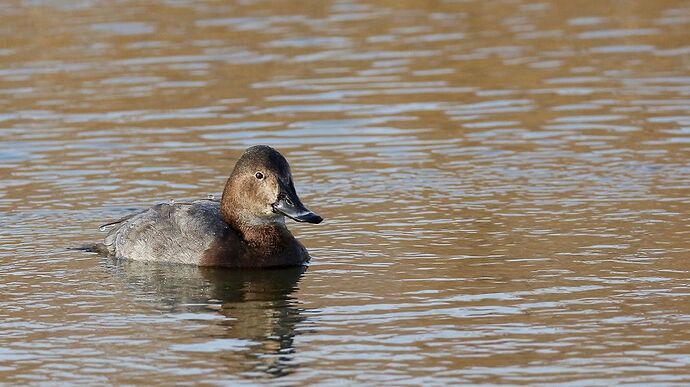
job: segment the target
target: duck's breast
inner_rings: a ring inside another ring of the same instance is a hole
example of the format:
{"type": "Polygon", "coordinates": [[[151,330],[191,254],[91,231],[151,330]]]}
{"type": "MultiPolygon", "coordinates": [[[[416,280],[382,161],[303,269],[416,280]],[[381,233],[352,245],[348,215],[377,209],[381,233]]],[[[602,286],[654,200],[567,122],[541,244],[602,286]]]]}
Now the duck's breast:
{"type": "Polygon", "coordinates": [[[209,247],[226,233],[229,226],[222,220],[218,201],[200,200],[189,203],[159,204],[122,222],[108,234],[105,242],[112,254],[119,258],[123,258],[143,261],[159,261],[198,264],[209,247]]]}

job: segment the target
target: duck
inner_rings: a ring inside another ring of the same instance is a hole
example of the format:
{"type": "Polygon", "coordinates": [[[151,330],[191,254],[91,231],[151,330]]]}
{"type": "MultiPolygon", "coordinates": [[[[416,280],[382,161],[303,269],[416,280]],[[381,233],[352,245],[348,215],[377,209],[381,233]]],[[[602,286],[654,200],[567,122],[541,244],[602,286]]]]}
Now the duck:
{"type": "Polygon", "coordinates": [[[180,263],[200,266],[254,269],[302,266],[309,262],[310,256],[306,248],[294,237],[285,224],[286,217],[295,221],[316,224],[321,223],[323,218],[310,210],[302,203],[296,191],[288,161],[279,151],[267,145],[257,145],[246,149],[236,163],[226,183],[220,200],[210,198],[184,202],[172,202],[160,203],[148,209],[128,215],[120,219],[101,226],[101,231],[111,227],[98,250],[111,257],[136,261],[180,263]]]}

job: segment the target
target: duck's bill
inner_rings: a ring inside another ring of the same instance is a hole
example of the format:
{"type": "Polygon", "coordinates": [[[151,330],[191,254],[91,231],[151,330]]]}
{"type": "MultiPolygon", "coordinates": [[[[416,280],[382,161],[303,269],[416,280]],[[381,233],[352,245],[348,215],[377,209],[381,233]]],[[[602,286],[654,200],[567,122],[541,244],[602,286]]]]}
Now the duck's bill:
{"type": "Polygon", "coordinates": [[[305,222],[310,223],[317,224],[322,222],[323,218],[316,214],[310,211],[302,213],[290,213],[287,211],[283,211],[275,208],[277,212],[290,218],[298,222],[305,222]]]}
{"type": "Polygon", "coordinates": [[[284,188],[280,194],[277,201],[273,204],[273,211],[283,215],[298,222],[306,222],[316,224],[323,222],[323,218],[306,208],[302,203],[292,187],[282,187],[284,188]]]}
{"type": "Polygon", "coordinates": [[[281,214],[285,216],[298,222],[305,222],[317,224],[322,222],[323,218],[316,214],[312,212],[299,203],[301,206],[296,206],[292,203],[287,202],[282,200],[278,200],[273,206],[274,212],[281,214]]]}

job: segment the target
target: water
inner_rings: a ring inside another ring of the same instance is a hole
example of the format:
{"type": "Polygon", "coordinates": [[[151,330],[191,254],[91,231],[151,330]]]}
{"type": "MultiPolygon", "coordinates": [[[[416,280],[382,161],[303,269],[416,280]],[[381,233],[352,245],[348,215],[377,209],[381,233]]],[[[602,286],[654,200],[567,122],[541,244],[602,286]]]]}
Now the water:
{"type": "Polygon", "coordinates": [[[425,2],[184,2],[10,1],[0,6],[0,379],[9,384],[231,382],[415,384],[481,383],[668,384],[690,382],[690,263],[690,7],[686,1],[488,2],[470,0],[425,2]],[[301,199],[327,220],[319,225],[289,225],[315,258],[308,270],[242,273],[118,262],[66,249],[103,238],[99,225],[158,202],[216,196],[243,148],[260,143],[274,145],[290,159],[301,199]]]}

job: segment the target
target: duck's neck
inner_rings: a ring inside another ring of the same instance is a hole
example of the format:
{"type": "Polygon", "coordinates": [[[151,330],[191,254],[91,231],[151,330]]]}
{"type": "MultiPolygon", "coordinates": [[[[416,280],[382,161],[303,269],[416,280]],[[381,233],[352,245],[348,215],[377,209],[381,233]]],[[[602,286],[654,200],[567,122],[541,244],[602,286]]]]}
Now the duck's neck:
{"type": "Polygon", "coordinates": [[[239,221],[228,222],[232,228],[237,232],[244,242],[253,247],[259,248],[267,248],[273,246],[284,246],[288,242],[292,241],[294,238],[283,222],[276,222],[257,224],[250,224],[239,221]]]}
{"type": "Polygon", "coordinates": [[[253,247],[265,247],[286,245],[285,243],[294,239],[284,222],[284,217],[278,215],[266,217],[257,217],[241,210],[242,206],[235,202],[234,196],[227,194],[228,189],[227,187],[221,199],[220,208],[223,219],[234,229],[244,242],[253,247]]]}

